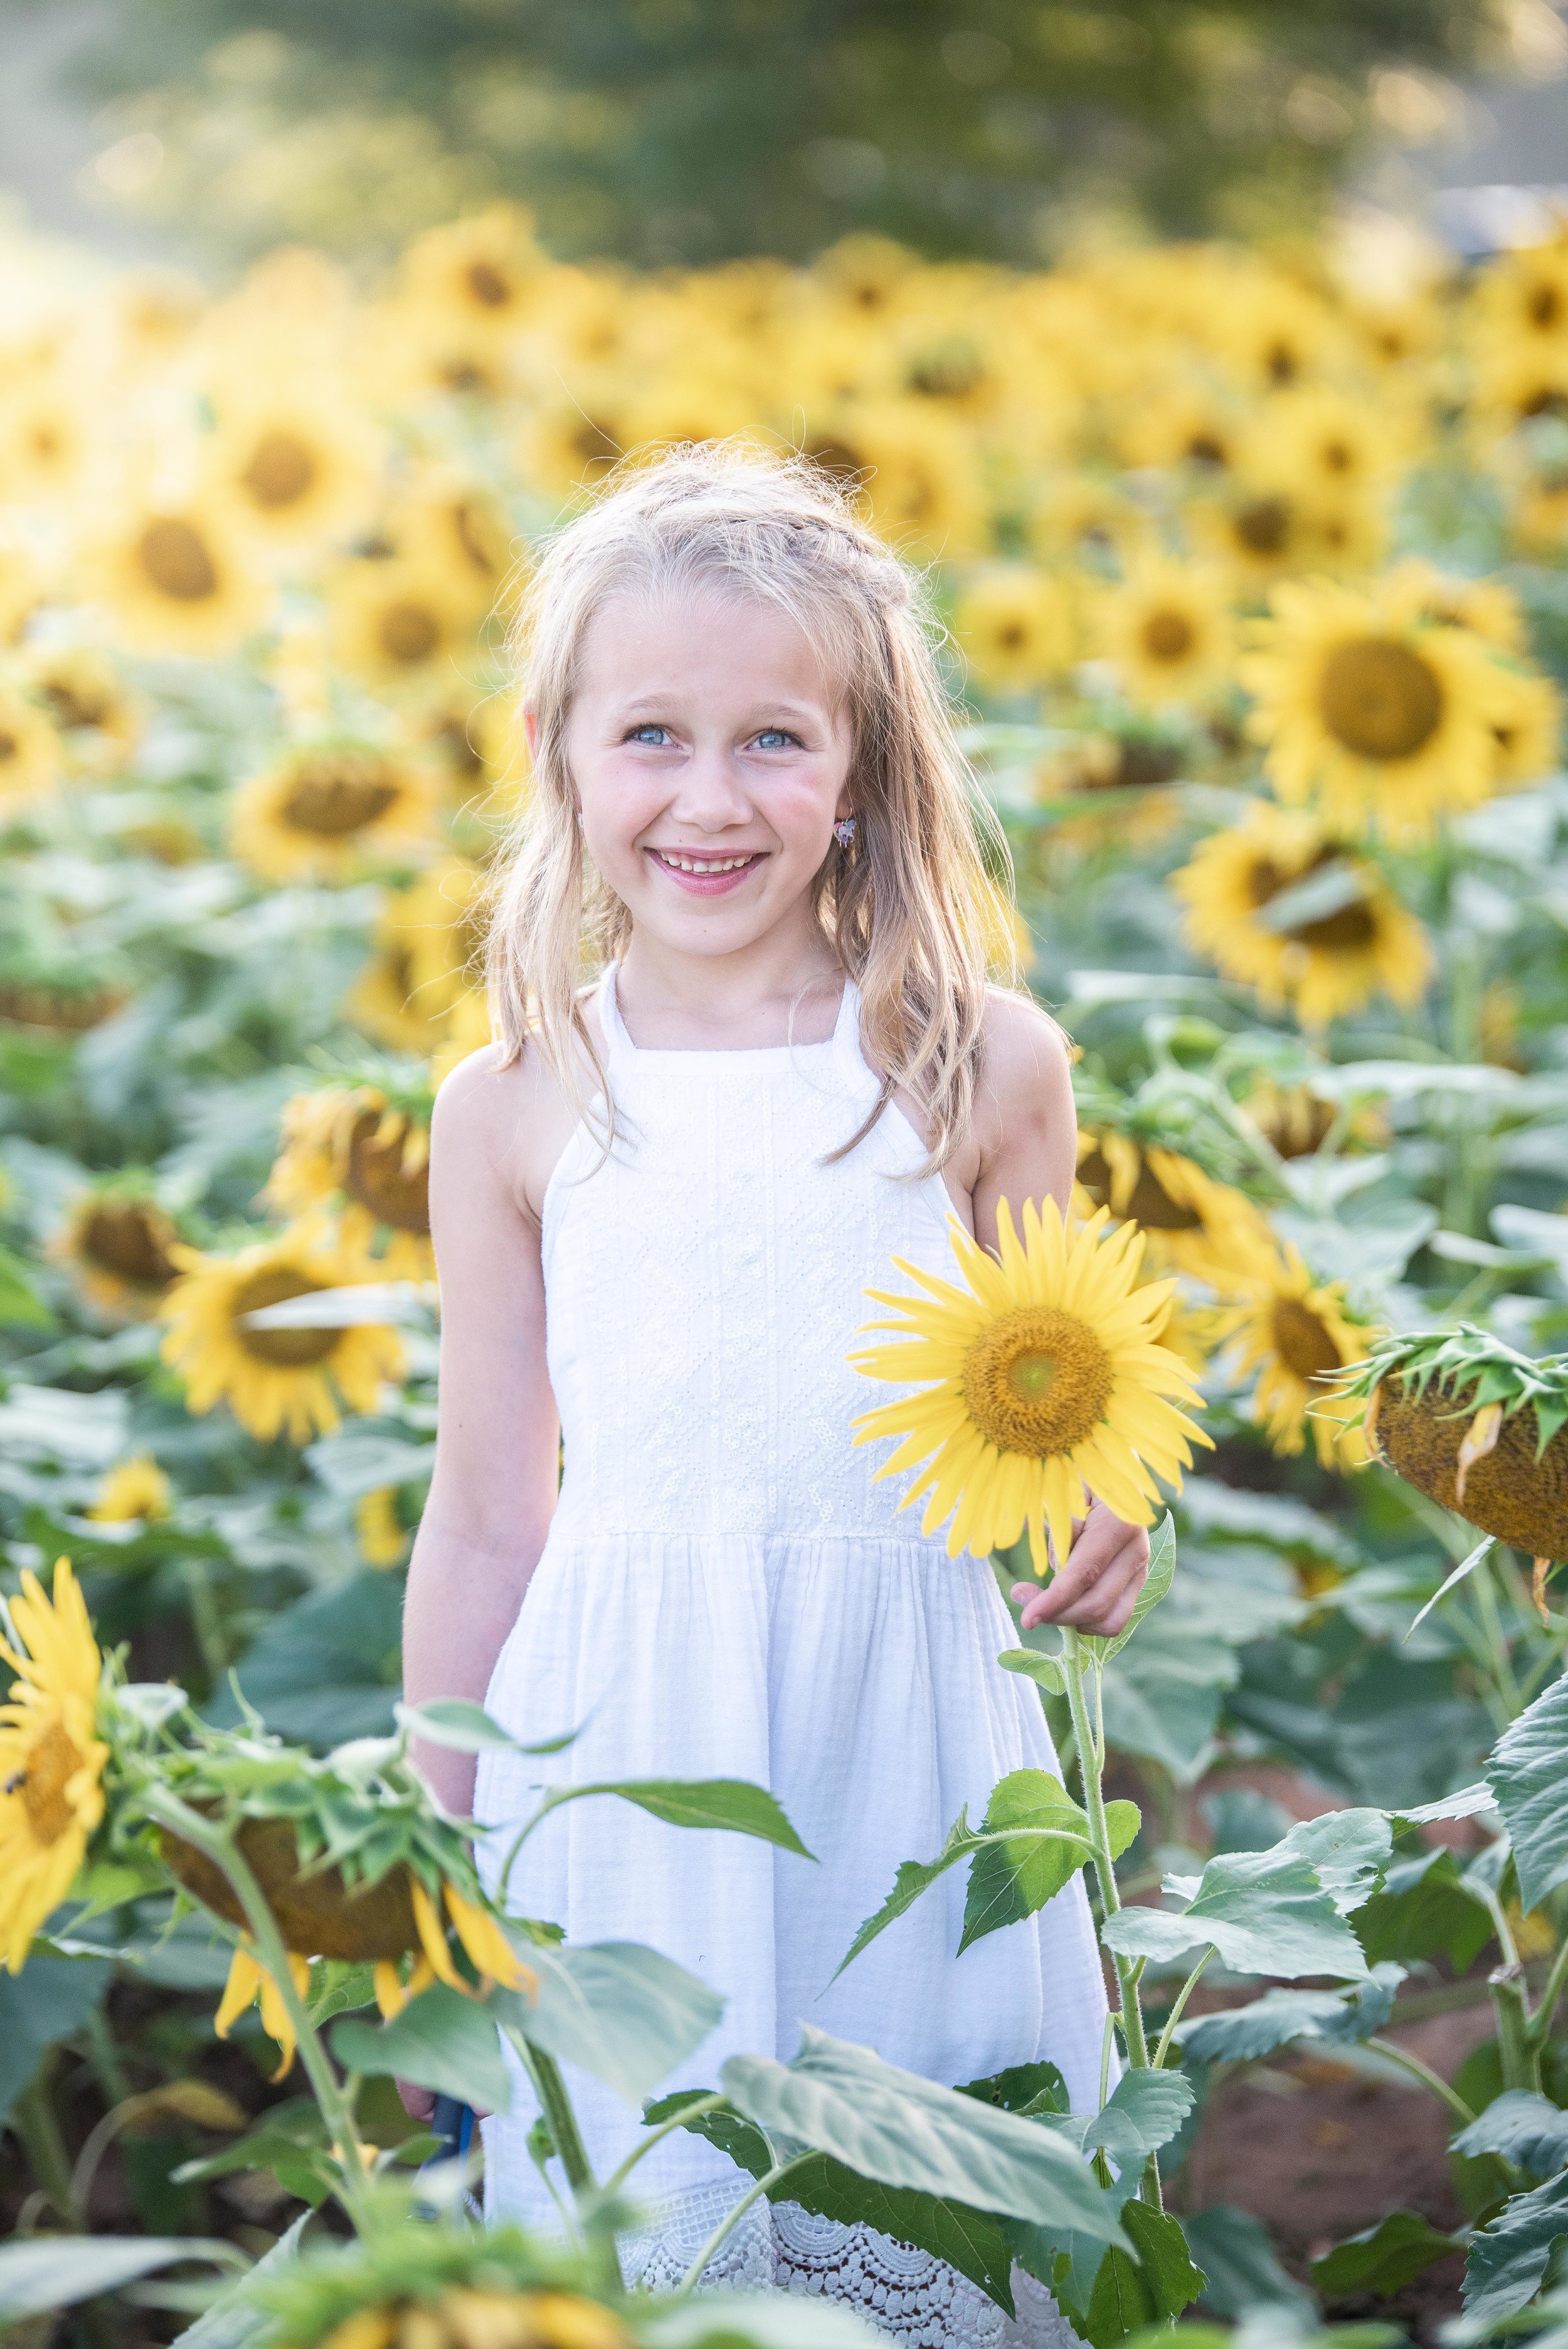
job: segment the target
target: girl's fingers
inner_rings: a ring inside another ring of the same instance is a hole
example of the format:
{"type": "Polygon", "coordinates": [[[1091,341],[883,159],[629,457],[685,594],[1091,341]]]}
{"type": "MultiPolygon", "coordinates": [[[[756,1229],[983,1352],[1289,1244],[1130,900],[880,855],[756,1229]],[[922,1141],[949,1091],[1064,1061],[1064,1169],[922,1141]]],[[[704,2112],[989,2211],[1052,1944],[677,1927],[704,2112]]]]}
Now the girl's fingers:
{"type": "Polygon", "coordinates": [[[1148,1570],[1149,1541],[1146,1530],[1118,1519],[1101,1504],[1096,1504],[1084,1520],[1065,1562],[1045,1588],[1028,1584],[1015,1585],[1012,1597],[1022,1606],[1022,1626],[1026,1630],[1047,1622],[1066,1625],[1110,1637],[1124,1627],[1148,1570]]]}

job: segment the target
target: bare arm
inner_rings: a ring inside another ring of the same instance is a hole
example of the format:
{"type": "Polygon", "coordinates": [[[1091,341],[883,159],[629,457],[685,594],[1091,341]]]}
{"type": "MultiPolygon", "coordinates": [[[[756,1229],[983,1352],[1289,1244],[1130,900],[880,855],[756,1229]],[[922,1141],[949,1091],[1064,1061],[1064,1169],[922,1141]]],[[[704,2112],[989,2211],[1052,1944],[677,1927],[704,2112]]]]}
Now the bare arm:
{"type": "MultiPolygon", "coordinates": [[[[557,1492],[558,1419],[545,1363],[545,1303],[538,1224],[526,1206],[520,1159],[531,1087],[521,1070],[498,1071],[489,1049],[456,1069],[438,1094],[431,1131],[430,1212],[441,1293],[440,1396],[435,1469],[408,1574],[404,1626],[404,1683],[408,1702],[456,1695],[482,1701],[495,1660],[513,1623],[544,1543],[557,1492]]],[[[445,1806],[463,1816],[472,1806],[474,1759],[426,1743],[416,1748],[418,1764],[445,1806]]]]}
{"type": "MultiPolygon", "coordinates": [[[[998,996],[988,1008],[983,1082],[975,1122],[979,1164],[973,1192],[975,1236],[987,1247],[996,1246],[998,1205],[1006,1198],[1019,1226],[1024,1201],[1053,1198],[1067,1214],[1076,1165],[1077,1125],[1066,1045],[1054,1022],[1032,1006],[998,996]]],[[[1050,1621],[1111,1637],[1124,1628],[1148,1573],[1149,1540],[1144,1528],[1128,1526],[1097,1500],[1078,1530],[1069,1554],[1046,1588],[1019,1583],[1013,1595],[1022,1605],[1025,1630],[1050,1621]]]]}

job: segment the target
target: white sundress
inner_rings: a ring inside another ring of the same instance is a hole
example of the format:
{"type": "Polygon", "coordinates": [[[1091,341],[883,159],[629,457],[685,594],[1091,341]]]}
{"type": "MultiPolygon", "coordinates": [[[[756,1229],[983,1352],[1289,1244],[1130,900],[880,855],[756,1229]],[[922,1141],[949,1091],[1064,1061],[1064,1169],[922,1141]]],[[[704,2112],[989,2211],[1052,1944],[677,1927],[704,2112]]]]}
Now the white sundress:
{"type": "MultiPolygon", "coordinates": [[[[879,1094],[859,1045],[859,995],[846,981],[833,1037],[818,1044],[733,1050],[640,1050],[618,1016],[613,968],[598,996],[619,1133],[612,1157],[580,1127],[550,1181],[542,1214],[548,1366],[563,1430],[564,1480],[546,1545],[486,1696],[492,1715],[530,1743],[583,1725],[578,1740],[555,1756],[480,1755],[475,1816],[494,1830],[531,1814],[542,1785],[644,1776],[748,1779],[773,1791],[814,1860],[731,1833],[677,1829],[610,1796],[566,1806],[531,1838],[510,1889],[514,1910],[559,1922],[572,1942],[632,1939],[654,1946],[725,1996],[723,2020],[672,2086],[711,2086],[732,2052],[794,2056],[803,2020],[948,2085],[1044,2056],[1060,2066],[1076,2110],[1095,2110],[1107,1998],[1087,1899],[1078,1878],[1033,1919],[986,1937],[958,1958],[965,1871],[953,1870],[834,1982],[833,1971],[904,1859],[933,1857],[962,1806],[977,1822],[994,1782],[1016,1768],[1058,1769],[1034,1687],[995,1663],[1015,1635],[987,1561],[947,1554],[897,1506],[902,1480],[872,1481],[887,1446],[852,1447],[851,1421],[892,1392],[848,1367],[872,1287],[904,1287],[894,1255],[952,1278],[948,1195],[940,1175],[907,1180],[925,1152],[892,1106],[848,1157],[822,1162],[855,1131],[879,1094]]],[[[1045,2292],[1017,2271],[1018,2326],[947,2264],[875,2232],[758,2201],[709,2270],[709,2281],[836,2295],[913,2349],[1073,2338],[1045,2292]]],[[[629,2280],[672,2285],[750,2180],[716,2147],[675,2131],[633,2173],[648,2222],[625,2256],[629,2280]]],[[[538,2105],[513,2061],[513,2111],[484,2122],[487,2212],[550,2230],[555,2215],[524,2144],[538,2105]]],[[[639,2121],[604,2085],[568,2070],[590,2161],[602,2178],[638,2140],[639,2121]]],[[[480,1860],[493,1879],[510,1837],[492,1832],[480,1860]]]]}

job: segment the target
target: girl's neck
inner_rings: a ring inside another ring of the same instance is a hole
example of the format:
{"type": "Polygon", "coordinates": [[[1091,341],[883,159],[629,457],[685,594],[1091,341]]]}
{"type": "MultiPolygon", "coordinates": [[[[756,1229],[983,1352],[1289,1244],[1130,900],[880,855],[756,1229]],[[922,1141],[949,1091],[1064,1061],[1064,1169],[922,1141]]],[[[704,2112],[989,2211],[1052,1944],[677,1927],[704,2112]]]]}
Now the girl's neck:
{"type": "Polygon", "coordinates": [[[821,1041],[832,1033],[844,977],[830,942],[819,935],[801,942],[765,940],[739,954],[712,957],[674,954],[646,935],[634,933],[616,968],[616,1003],[633,1042],[645,1049],[729,1050],[821,1041]]]}

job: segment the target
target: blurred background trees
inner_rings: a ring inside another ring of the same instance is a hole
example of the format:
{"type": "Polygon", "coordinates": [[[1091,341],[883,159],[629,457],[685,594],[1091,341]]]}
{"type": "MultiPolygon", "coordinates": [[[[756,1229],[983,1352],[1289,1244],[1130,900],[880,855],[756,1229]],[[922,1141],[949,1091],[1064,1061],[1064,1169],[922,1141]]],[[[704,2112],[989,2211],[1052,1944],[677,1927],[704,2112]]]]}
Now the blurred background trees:
{"type": "Polygon", "coordinates": [[[1266,234],[1304,223],[1376,140],[1429,140],[1463,108],[1460,86],[1477,78],[1527,78],[1562,69],[1564,24],[1550,0],[1123,0],[1112,7],[1024,0],[115,0],[79,11],[57,0],[0,0],[0,42],[47,38],[50,80],[97,109],[96,194],[185,247],[239,258],[288,237],[375,259],[425,223],[501,194],[531,203],[544,241],[559,256],[613,255],[635,264],[702,264],[755,253],[800,258],[851,230],[883,231],[932,255],[978,254],[1028,264],[1106,229],[1266,234]]]}

